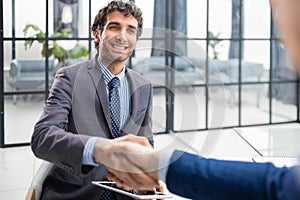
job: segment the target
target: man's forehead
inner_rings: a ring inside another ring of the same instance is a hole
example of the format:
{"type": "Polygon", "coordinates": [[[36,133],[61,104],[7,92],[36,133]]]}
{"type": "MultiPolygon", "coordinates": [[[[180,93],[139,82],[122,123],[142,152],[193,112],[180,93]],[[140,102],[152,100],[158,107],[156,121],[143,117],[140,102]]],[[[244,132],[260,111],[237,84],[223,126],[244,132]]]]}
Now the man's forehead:
{"type": "Polygon", "coordinates": [[[124,12],[115,11],[110,13],[107,16],[107,24],[112,23],[125,24],[129,26],[133,26],[137,28],[138,24],[138,23],[137,19],[130,14],[128,14],[124,12]]]}

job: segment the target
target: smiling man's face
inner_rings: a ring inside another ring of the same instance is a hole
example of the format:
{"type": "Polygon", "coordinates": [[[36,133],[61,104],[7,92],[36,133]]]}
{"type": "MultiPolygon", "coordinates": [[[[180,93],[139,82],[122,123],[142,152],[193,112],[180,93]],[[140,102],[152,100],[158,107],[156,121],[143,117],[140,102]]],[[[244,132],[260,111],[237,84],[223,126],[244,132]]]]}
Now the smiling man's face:
{"type": "Polygon", "coordinates": [[[115,12],[108,14],[106,23],[101,34],[98,32],[98,38],[100,43],[99,46],[99,55],[102,62],[106,67],[110,65],[119,63],[124,64],[125,60],[130,56],[136,45],[137,39],[137,31],[138,23],[136,19],[131,15],[125,16],[125,14],[121,12],[115,12]]]}

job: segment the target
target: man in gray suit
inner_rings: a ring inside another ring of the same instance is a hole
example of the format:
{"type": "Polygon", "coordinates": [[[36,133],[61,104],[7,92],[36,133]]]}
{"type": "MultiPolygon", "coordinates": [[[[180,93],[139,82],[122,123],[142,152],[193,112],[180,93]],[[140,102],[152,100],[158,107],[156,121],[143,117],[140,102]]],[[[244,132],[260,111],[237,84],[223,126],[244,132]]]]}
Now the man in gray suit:
{"type": "MultiPolygon", "coordinates": [[[[289,168],[285,167],[276,167],[271,163],[258,163],[211,159],[207,159],[197,155],[177,150],[164,149],[163,151],[155,151],[145,138],[128,135],[126,141],[123,137],[123,142],[115,143],[115,145],[111,145],[107,155],[101,155],[101,159],[109,163],[108,169],[111,173],[108,178],[115,181],[119,185],[126,189],[147,190],[152,188],[157,185],[159,179],[165,182],[169,191],[178,195],[191,199],[220,199],[224,200],[231,199],[253,199],[257,200],[261,199],[276,200],[300,200],[300,164],[289,168]],[[108,162],[109,158],[113,158],[113,155],[117,155],[119,159],[114,162],[108,162]],[[138,179],[139,183],[135,183],[138,179]]],[[[270,0],[274,15],[281,32],[281,38],[291,59],[296,72],[300,75],[300,24],[299,20],[300,16],[300,0],[270,0]]]]}
{"type": "Polygon", "coordinates": [[[113,144],[114,138],[119,137],[118,140],[122,140],[122,136],[130,134],[146,137],[153,146],[153,139],[151,128],[152,88],[151,83],[135,72],[125,67],[125,61],[131,54],[141,33],[143,25],[142,13],[132,2],[112,1],[96,15],[92,28],[95,45],[98,53],[91,60],[60,69],[57,73],[42,115],[34,128],[34,132],[32,136],[31,146],[34,153],[38,158],[49,161],[54,164],[44,182],[42,195],[41,199],[98,199],[124,199],[128,198],[117,194],[106,194],[99,188],[90,183],[94,180],[103,180],[107,175],[106,169],[99,159],[106,147],[107,137],[113,144]],[[112,85],[112,80],[117,80],[117,85],[112,85]],[[113,195],[107,198],[103,195],[113,195]]]}

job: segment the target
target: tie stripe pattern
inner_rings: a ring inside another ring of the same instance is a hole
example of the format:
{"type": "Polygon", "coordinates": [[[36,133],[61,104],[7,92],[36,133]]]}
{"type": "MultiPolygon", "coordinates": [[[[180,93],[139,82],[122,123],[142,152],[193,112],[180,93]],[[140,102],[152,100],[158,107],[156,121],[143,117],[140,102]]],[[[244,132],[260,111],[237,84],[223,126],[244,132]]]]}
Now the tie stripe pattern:
{"type": "Polygon", "coordinates": [[[104,189],[104,190],[101,196],[101,200],[116,200],[116,198],[115,194],[111,191],[107,189],[104,189]]]}
{"type": "MultiPolygon", "coordinates": [[[[112,130],[112,137],[115,138],[119,136],[120,124],[120,98],[118,88],[120,84],[120,82],[119,78],[115,77],[108,83],[109,93],[109,100],[110,114],[112,130]]],[[[104,190],[101,196],[101,200],[114,200],[116,199],[115,195],[112,191],[105,189],[104,190]]]]}
{"type": "Polygon", "coordinates": [[[110,114],[112,130],[112,134],[113,138],[115,138],[119,136],[120,124],[120,98],[118,90],[119,84],[120,86],[120,82],[119,78],[115,77],[109,82],[108,87],[109,85],[109,94],[110,110],[110,114]]]}

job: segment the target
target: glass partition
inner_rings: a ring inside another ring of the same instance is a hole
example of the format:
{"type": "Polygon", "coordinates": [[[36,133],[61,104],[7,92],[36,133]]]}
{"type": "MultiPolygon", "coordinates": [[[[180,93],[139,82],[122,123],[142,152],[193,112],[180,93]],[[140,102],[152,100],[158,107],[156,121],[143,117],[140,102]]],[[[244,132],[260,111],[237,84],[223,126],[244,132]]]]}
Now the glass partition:
{"type": "MultiPolygon", "coordinates": [[[[150,80],[153,85],[153,134],[189,131],[295,122],[299,122],[299,101],[298,80],[284,46],[280,41],[280,34],[271,17],[271,12],[268,1],[236,0],[221,1],[217,0],[135,0],[136,4],[142,9],[144,21],[144,30],[133,54],[126,65],[150,80]]],[[[90,28],[96,14],[108,2],[96,0],[76,0],[72,1],[58,0],[41,1],[37,0],[1,0],[3,7],[1,11],[3,35],[1,39],[1,63],[3,75],[1,97],[3,120],[1,124],[1,146],[28,145],[33,126],[41,112],[57,69],[88,59],[96,53],[90,28]],[[51,54],[55,45],[69,52],[79,47],[83,49],[79,57],[72,59],[66,55],[59,57],[51,54]],[[23,8],[34,4],[35,13],[23,8]],[[66,35],[61,32],[62,28],[68,28],[66,35]],[[53,38],[53,34],[59,33],[61,37],[53,38]],[[48,51],[45,50],[44,45],[48,45],[48,51]],[[39,28],[34,30],[35,25],[39,28]]]]}

